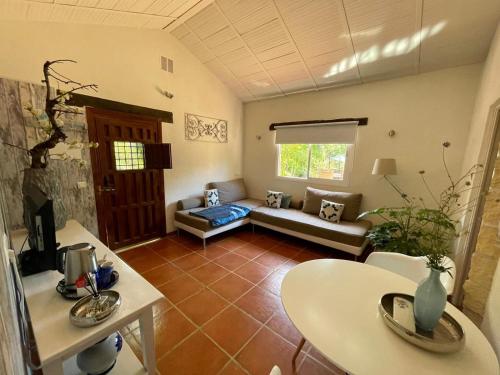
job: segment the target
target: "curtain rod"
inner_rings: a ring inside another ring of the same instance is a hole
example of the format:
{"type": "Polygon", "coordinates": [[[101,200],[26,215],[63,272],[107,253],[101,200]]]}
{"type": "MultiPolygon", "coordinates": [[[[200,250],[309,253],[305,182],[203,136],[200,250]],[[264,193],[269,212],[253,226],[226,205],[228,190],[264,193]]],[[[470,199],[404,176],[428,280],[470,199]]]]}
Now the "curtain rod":
{"type": "Polygon", "coordinates": [[[326,120],[309,120],[290,122],[272,123],[268,129],[272,131],[280,128],[297,127],[310,126],[319,126],[323,125],[336,124],[340,125],[345,124],[352,124],[356,123],[359,126],[364,126],[368,124],[368,120],[367,116],[362,118],[345,118],[326,120]]]}

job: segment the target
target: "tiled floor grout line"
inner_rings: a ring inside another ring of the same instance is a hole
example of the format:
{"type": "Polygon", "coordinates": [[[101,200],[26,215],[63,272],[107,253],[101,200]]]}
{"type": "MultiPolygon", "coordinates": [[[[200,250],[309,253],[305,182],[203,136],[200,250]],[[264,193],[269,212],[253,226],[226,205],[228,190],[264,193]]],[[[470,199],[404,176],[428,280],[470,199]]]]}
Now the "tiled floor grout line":
{"type": "Polygon", "coordinates": [[[242,372],[246,374],[251,375],[246,369],[242,367],[240,363],[235,360],[231,358],[228,361],[217,374],[218,375],[222,373],[231,363],[235,364],[242,372]]]}
{"type": "Polygon", "coordinates": [[[243,343],[243,344],[240,348],[234,355],[230,355],[230,359],[237,363],[241,368],[245,370],[245,372],[249,373],[242,364],[239,363],[236,358],[253,339],[258,333],[262,331],[267,323],[268,321],[272,319],[272,315],[271,317],[267,319],[265,323],[258,322],[261,324],[259,328],[255,331],[253,335],[251,335],[249,339],[243,343]]]}
{"type": "MultiPolygon", "coordinates": [[[[223,254],[215,258],[211,259],[197,253],[197,252],[201,250],[194,250],[185,245],[181,242],[168,239],[185,248],[189,253],[173,259],[168,259],[163,256],[153,248],[145,245],[144,246],[152,251],[163,259],[168,263],[175,266],[182,271],[188,273],[192,271],[202,267],[203,265],[200,266],[187,271],[181,268],[175,264],[175,262],[194,253],[206,259],[208,263],[212,262],[228,254],[223,254]]],[[[254,261],[259,264],[268,267],[270,267],[255,260],[265,254],[270,252],[274,248],[285,241],[283,240],[274,245],[267,249],[256,245],[255,246],[259,247],[265,251],[261,254],[249,260],[250,261],[254,261]]],[[[224,249],[228,251],[228,253],[233,253],[237,250],[242,247],[246,244],[250,244],[254,241],[249,241],[239,240],[245,243],[231,250],[223,246],[217,245],[224,249]]],[[[234,270],[230,270],[224,267],[217,263],[214,263],[224,268],[230,272],[232,272],[242,267],[244,264],[238,267],[234,270]]],[[[143,273],[149,272],[162,266],[163,264],[149,269],[143,273]]],[[[234,254],[244,258],[248,260],[248,258],[238,254],[234,254]]],[[[300,248],[302,249],[298,249],[300,254],[305,248],[300,248]]],[[[220,240],[213,243],[215,244],[224,240],[220,240]]],[[[298,254],[293,258],[289,258],[290,261],[295,258],[298,254]]],[[[273,271],[274,271],[278,268],[274,268],[273,271]]],[[[205,249],[200,251],[206,251],[205,249]]]]}
{"type": "MultiPolygon", "coordinates": [[[[241,268],[245,265],[255,260],[249,260],[239,266],[233,270],[231,270],[213,261],[225,255],[224,254],[219,257],[212,259],[213,260],[206,258],[208,262],[189,270],[185,270],[175,264],[172,260],[168,260],[164,258],[168,264],[173,266],[183,273],[164,283],[160,284],[156,286],[158,288],[178,279],[179,278],[185,276],[189,277],[203,287],[203,289],[206,288],[214,292],[220,297],[229,302],[230,302],[220,295],[214,290],[208,287],[228,276],[227,274],[213,281],[209,284],[206,284],[195,278],[191,273],[192,272],[207,265],[207,264],[212,263],[237,276],[252,284],[254,286],[246,292],[241,295],[237,300],[238,300],[246,294],[256,286],[258,286],[262,289],[266,291],[271,293],[276,296],[275,294],[261,287],[259,284],[272,274],[277,271],[278,268],[274,268],[264,265],[262,265],[272,269],[272,272],[268,275],[262,279],[257,284],[245,278],[234,272],[241,268]]],[[[202,291],[197,291],[182,300],[176,303],[179,304],[192,297],[200,293],[202,291]]],[[[143,272],[143,274],[158,268],[162,266],[162,265],[151,269],[147,271],[143,272]]],[[[270,251],[268,250],[259,256],[260,256],[270,251]]],[[[183,257],[185,256],[178,257],[174,261],[183,257]]],[[[261,263],[255,262],[261,265],[261,263]]],[[[284,263],[283,264],[287,263],[288,261],[284,263]]],[[[184,255],[186,256],[190,254],[184,255]]]]}
{"type": "MultiPolygon", "coordinates": [[[[232,307],[244,314],[256,322],[261,326],[251,338],[252,338],[265,326],[287,342],[295,347],[295,345],[284,338],[279,334],[265,325],[274,317],[274,313],[263,323],[233,303],[209,288],[206,285],[205,288],[211,291],[227,302],[228,302],[228,305],[208,320],[201,325],[199,325],[186,315],[177,305],[201,292],[196,293],[184,299],[176,304],[166,298],[177,311],[192,324],[196,327],[196,329],[159,358],[158,361],[174,350],[195,333],[200,331],[220,348],[227,355],[231,358],[234,358],[222,348],[209,336],[203,331],[203,327],[205,326],[220,315],[226,310],[232,307]]],[[[255,285],[251,288],[249,290],[238,297],[234,302],[237,301],[258,285],[255,285]]],[[[249,343],[246,341],[237,353],[249,343]]],[[[237,362],[235,358],[233,359],[237,362]]]]}
{"type": "MultiPolygon", "coordinates": [[[[262,326],[266,323],[262,323],[243,310],[229,302],[229,304],[216,314],[208,320],[201,325],[200,325],[195,322],[188,316],[175,304],[169,301],[172,305],[172,307],[178,311],[183,317],[196,327],[194,331],[188,335],[175,345],[168,351],[158,358],[158,362],[159,361],[168,354],[173,351],[190,337],[197,332],[201,332],[203,334],[213,342],[220,349],[227,355],[231,358],[233,357],[228,353],[216,342],[208,335],[203,331],[203,327],[210,323],[211,321],[215,319],[226,310],[232,307],[237,309],[247,315],[252,319],[262,326]]],[[[269,319],[273,318],[271,316],[269,319]]]]}
{"type": "MultiPolygon", "coordinates": [[[[248,313],[237,305],[235,303],[251,291],[256,287],[258,287],[263,290],[267,292],[272,294],[281,300],[280,296],[277,296],[273,293],[261,287],[262,286],[258,285],[278,269],[273,269],[270,275],[269,275],[264,278],[257,284],[254,283],[237,274],[236,275],[240,277],[253,284],[253,287],[249,289],[232,302],[228,300],[222,296],[214,290],[209,287],[213,284],[217,281],[215,281],[205,287],[220,297],[231,304],[229,306],[222,310],[213,317],[203,324],[204,325],[208,324],[212,320],[221,314],[231,306],[248,316],[262,325],[255,333],[240,349],[234,356],[235,357],[239,354],[253,337],[265,327],[270,330],[281,338],[286,342],[296,348],[298,344],[295,344],[277,332],[271,327],[267,325],[277,314],[273,312],[269,318],[267,319],[265,323],[262,323],[248,313]]],[[[300,368],[307,357],[311,358],[330,371],[327,367],[313,357],[306,354],[311,350],[310,346],[306,352],[305,352],[302,360],[297,369],[301,369],[300,368]]],[[[234,270],[235,271],[244,266],[244,264],[234,270]]],[[[228,275],[226,275],[219,279],[220,280],[228,275]]],[[[239,364],[236,360],[236,358],[233,359],[239,364]]]]}
{"type": "MultiPolygon", "coordinates": [[[[231,270],[219,264],[212,261],[213,260],[208,260],[207,262],[199,266],[187,271],[181,268],[177,265],[170,261],[166,261],[183,273],[171,279],[164,283],[155,286],[156,288],[160,288],[165,285],[178,279],[185,276],[188,277],[205,288],[208,288],[208,286],[213,284],[228,276],[228,274],[231,273],[241,278],[250,283],[254,286],[259,286],[237,274],[231,270]],[[212,263],[222,268],[228,272],[227,274],[209,283],[211,284],[206,284],[197,279],[190,273],[206,265],[212,263]]],[[[191,297],[195,295],[201,293],[198,291],[177,302],[177,304],[181,303],[191,297]]],[[[250,262],[250,260],[239,267],[234,270],[236,270],[240,268],[244,265],[250,262]]],[[[151,270],[149,270],[141,274],[142,275],[151,270]]],[[[212,292],[216,292],[215,291],[211,289],[212,292]]],[[[155,267],[154,269],[159,268],[155,267]]]]}
{"type": "Polygon", "coordinates": [[[190,338],[194,335],[199,332],[202,332],[201,328],[196,328],[195,330],[190,333],[185,337],[182,339],[171,348],[167,351],[158,356],[157,361],[158,362],[159,362],[169,354],[179,347],[180,346],[190,338]]]}
{"type": "MultiPolygon", "coordinates": [[[[249,317],[253,320],[260,324],[261,326],[249,340],[243,344],[243,345],[234,356],[236,357],[243,349],[248,343],[264,326],[282,339],[293,347],[297,348],[297,344],[295,344],[274,330],[272,327],[268,326],[268,323],[277,315],[274,311],[269,318],[263,323],[241,308],[237,305],[235,303],[247,294],[256,287],[260,287],[257,285],[253,285],[255,286],[244,293],[242,295],[232,302],[226,299],[215,291],[207,287],[210,290],[226,301],[229,302],[229,306],[228,306],[219,312],[202,325],[201,329],[211,321],[221,314],[231,306],[249,317]]],[[[304,353],[304,357],[308,354],[304,353]]],[[[308,351],[311,349],[309,347],[308,351]]]]}
{"type": "MultiPolygon", "coordinates": [[[[235,302],[251,291],[254,287],[258,287],[263,290],[274,295],[279,298],[281,296],[277,296],[273,293],[261,287],[259,284],[268,277],[272,274],[277,271],[278,268],[272,268],[272,271],[272,272],[261,280],[257,284],[239,275],[234,272],[246,265],[254,260],[249,260],[233,270],[231,270],[207,258],[208,262],[204,264],[187,271],[181,268],[171,261],[166,260],[173,266],[180,270],[183,274],[169,281],[157,286],[160,287],[177,279],[183,276],[188,276],[202,286],[202,289],[208,289],[224,300],[230,304],[234,305],[234,301],[235,302]],[[209,263],[213,263],[227,271],[243,279],[253,285],[252,287],[238,297],[237,299],[232,302],[228,300],[213,289],[209,287],[224,278],[228,276],[227,274],[214,281],[210,282],[210,284],[206,284],[197,279],[192,275],[190,273],[208,264],[209,263]]],[[[176,304],[180,304],[190,298],[202,292],[198,291],[177,302],[176,304]]],[[[173,305],[175,304],[169,300],[169,302],[173,305]]],[[[262,255],[269,251],[268,249],[265,253],[261,254],[262,255]]],[[[266,267],[270,268],[272,267],[267,266],[266,267]]],[[[182,258],[180,257],[175,260],[182,258]]],[[[224,253],[221,257],[225,255],[224,253]]],[[[219,257],[213,260],[220,258],[219,257]]],[[[259,264],[261,263],[255,262],[259,264]]],[[[288,262],[282,263],[284,264],[288,262]]],[[[169,298],[165,296],[167,299],[169,298]]]]}
{"type": "MultiPolygon", "coordinates": [[[[199,332],[205,336],[225,354],[230,358],[225,365],[224,365],[218,373],[219,374],[232,362],[236,364],[245,374],[251,374],[237,360],[236,358],[255,337],[261,331],[266,328],[270,330],[275,334],[279,336],[283,339],[283,337],[266,325],[274,316],[273,314],[264,324],[251,317],[261,325],[256,331],[241,347],[234,355],[231,355],[204,331],[202,326],[196,326],[195,330],[182,339],[169,350],[158,357],[157,360],[159,362],[170,353],[180,346],[192,336],[199,332]]],[[[303,355],[297,368],[297,373],[299,372],[307,358],[311,359],[326,370],[335,375],[335,371],[327,367],[320,361],[308,353],[313,349],[310,344],[307,350],[303,355]]],[[[136,339],[135,335],[131,333],[124,335],[125,340],[133,340],[141,347],[141,343],[136,339]]],[[[195,324],[177,308],[175,309],[186,318],[189,319],[192,324],[195,324]]],[[[231,306],[227,306],[221,313],[229,308],[231,306]]],[[[297,346],[287,341],[291,345],[296,347],[297,346]]],[[[211,319],[203,324],[206,325],[211,319]]],[[[155,371],[160,374],[158,369],[155,371]]]]}
{"type": "MultiPolygon", "coordinates": [[[[168,259],[162,256],[153,249],[149,249],[166,261],[166,263],[152,268],[142,273],[143,274],[156,269],[166,264],[170,265],[182,272],[179,275],[162,284],[155,286],[158,288],[183,276],[187,276],[201,286],[202,289],[175,303],[174,303],[166,297],[171,306],[162,314],[174,309],[178,312],[193,325],[196,329],[181,340],[168,351],[159,356],[159,361],[174,350],[199,331],[212,342],[230,358],[219,372],[219,373],[232,362],[241,368],[244,372],[249,373],[235,358],[264,327],[268,329],[293,347],[298,346],[267,325],[277,315],[274,311],[269,318],[263,323],[258,320],[235,304],[239,300],[257,287],[262,290],[278,298],[274,293],[266,289],[260,285],[263,281],[271,275],[279,271],[282,266],[298,257],[307,247],[298,248],[291,246],[299,252],[292,258],[289,258],[278,253],[278,255],[288,259],[278,266],[270,266],[257,262],[256,259],[269,252],[274,248],[284,243],[286,244],[285,240],[279,241],[267,249],[257,245],[264,252],[250,259],[235,252],[247,244],[252,244],[257,238],[252,241],[237,239],[244,243],[232,249],[229,249],[219,245],[215,241],[213,244],[222,248],[228,252],[214,258],[208,258],[202,255],[180,242],[172,241],[186,249],[189,253],[173,259],[168,259]],[[228,353],[202,329],[231,307],[244,314],[259,324],[259,327],[254,333],[240,348],[233,356],[228,353]],[[201,325],[198,325],[182,312],[178,305],[190,298],[200,293],[205,289],[210,291],[229,304],[208,320],[201,325]],[[243,279],[252,285],[249,289],[237,297],[234,301],[230,301],[211,288],[211,286],[227,276],[231,273],[243,279]],[[272,272],[256,283],[255,283],[236,273],[240,269],[251,262],[270,268],[272,272]],[[197,279],[191,273],[196,270],[205,266],[211,263],[218,266],[229,273],[207,284],[197,279]],[[206,263],[188,270],[184,270],[173,262],[195,253],[205,259],[206,263]],[[216,259],[232,253],[245,259],[246,261],[234,269],[229,269],[220,264],[216,263],[216,259]]],[[[333,373],[333,371],[311,355],[312,345],[308,346],[298,367],[300,369],[307,358],[311,359],[329,371],[333,373]]],[[[138,344],[137,339],[133,333],[134,329],[124,336],[128,336],[138,344]]]]}
{"type": "MultiPolygon", "coordinates": [[[[205,288],[213,292],[229,304],[208,320],[201,325],[198,325],[176,305],[202,292],[194,293],[176,304],[166,298],[174,309],[178,311],[181,315],[193,325],[196,329],[181,340],[169,350],[158,357],[158,362],[160,360],[181,345],[197,332],[200,332],[209,339],[232,360],[237,363],[240,367],[244,368],[235,358],[264,327],[270,330],[293,347],[297,348],[297,345],[290,341],[272,328],[267,324],[275,317],[275,313],[272,313],[270,317],[263,323],[238,306],[233,303],[237,301],[252,290],[253,290],[256,285],[244,293],[233,302],[226,299],[215,291],[210,289],[206,284],[205,288]],[[236,353],[232,356],[214,340],[203,330],[203,327],[208,325],[211,321],[216,319],[220,314],[232,307],[236,309],[247,316],[261,326],[256,331],[240,348],[236,353]]],[[[315,358],[308,354],[311,349],[310,345],[297,368],[300,369],[306,357],[310,358],[328,370],[332,371],[328,368],[315,358]]],[[[131,330],[129,334],[137,343],[137,341],[131,330]]],[[[139,329],[139,326],[133,330],[139,329]]]]}
{"type": "MultiPolygon", "coordinates": [[[[264,250],[266,251],[253,259],[249,259],[243,256],[235,254],[243,258],[247,261],[239,266],[232,270],[216,262],[216,260],[228,254],[227,253],[213,259],[206,258],[208,262],[189,270],[185,270],[181,268],[177,265],[171,261],[172,265],[185,273],[189,274],[194,271],[198,270],[209,263],[213,263],[218,266],[229,272],[234,274],[239,277],[244,279],[253,284],[258,285],[238,274],[234,272],[251,262],[254,262],[258,264],[272,269],[272,273],[276,271],[279,267],[274,268],[255,261],[255,259],[269,252],[271,250],[264,250]]],[[[206,285],[210,285],[218,281],[227,276],[226,274],[220,278],[206,285]]],[[[191,275],[190,276],[195,278],[197,282],[201,282],[191,275]]],[[[228,252],[232,254],[235,250],[231,251],[228,252]]],[[[167,283],[173,281],[174,280],[169,280],[167,283]]],[[[160,286],[166,284],[165,282],[164,284],[158,285],[160,286]]],[[[290,259],[288,261],[283,263],[283,264],[287,263],[290,259]]],[[[180,259],[179,257],[174,260],[180,259]]]]}
{"type": "MultiPolygon", "coordinates": [[[[178,347],[196,333],[200,332],[204,334],[204,332],[202,332],[202,326],[199,325],[195,322],[188,316],[177,306],[174,304],[172,304],[173,308],[179,313],[195,327],[196,329],[192,332],[182,339],[169,350],[158,357],[158,361],[159,361],[164,357],[175,350],[178,347]]],[[[223,309],[224,310],[227,308],[223,309]]]]}
{"type": "MultiPolygon", "coordinates": [[[[200,331],[212,341],[226,354],[232,358],[223,348],[204,332],[203,327],[208,325],[213,320],[214,320],[225,311],[232,307],[245,315],[257,323],[261,326],[242,346],[234,356],[234,361],[238,363],[235,358],[244,348],[248,343],[257,333],[261,331],[264,326],[292,346],[294,347],[298,346],[277,332],[267,324],[277,315],[273,312],[269,318],[263,323],[244,310],[234,303],[241,299],[245,295],[259,285],[255,285],[232,302],[227,299],[208,287],[208,285],[203,285],[204,289],[208,289],[229,304],[201,325],[196,323],[184,313],[178,305],[190,298],[202,292],[199,291],[178,302],[176,304],[166,298],[174,309],[178,311],[183,317],[196,327],[196,329],[184,338],[168,351],[158,358],[158,361],[165,356],[174,350],[195,333],[200,331]]],[[[308,352],[311,350],[309,346],[308,351],[304,353],[304,357],[308,356],[308,352]]],[[[324,367],[324,365],[313,357],[309,356],[324,367]]],[[[139,328],[137,326],[133,331],[129,331],[130,334],[139,328]]],[[[131,336],[135,339],[134,335],[131,336]]]]}

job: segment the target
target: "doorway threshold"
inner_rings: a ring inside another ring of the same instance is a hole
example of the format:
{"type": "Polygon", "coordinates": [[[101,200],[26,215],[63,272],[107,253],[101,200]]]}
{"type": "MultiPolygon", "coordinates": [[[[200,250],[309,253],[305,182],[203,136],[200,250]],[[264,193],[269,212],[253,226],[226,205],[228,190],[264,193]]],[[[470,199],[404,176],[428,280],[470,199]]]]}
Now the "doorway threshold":
{"type": "Polygon", "coordinates": [[[149,244],[154,243],[162,239],[159,237],[146,241],[140,242],[130,245],[114,250],[114,253],[117,254],[136,248],[142,246],[149,244]]]}

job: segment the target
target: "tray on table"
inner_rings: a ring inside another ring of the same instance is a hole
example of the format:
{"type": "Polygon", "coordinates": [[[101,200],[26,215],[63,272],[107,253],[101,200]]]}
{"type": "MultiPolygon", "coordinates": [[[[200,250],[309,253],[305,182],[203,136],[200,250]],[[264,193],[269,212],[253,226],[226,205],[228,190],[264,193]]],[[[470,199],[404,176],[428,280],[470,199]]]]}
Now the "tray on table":
{"type": "Polygon", "coordinates": [[[404,299],[412,303],[414,302],[414,297],[410,295],[397,293],[391,293],[383,295],[379,302],[379,310],[385,324],[398,335],[407,341],[419,347],[432,352],[447,353],[455,352],[463,348],[465,341],[465,336],[462,328],[458,322],[448,313],[444,312],[437,325],[433,331],[429,332],[421,330],[417,327],[415,331],[409,330],[396,321],[393,316],[393,300],[397,297],[404,299]]]}

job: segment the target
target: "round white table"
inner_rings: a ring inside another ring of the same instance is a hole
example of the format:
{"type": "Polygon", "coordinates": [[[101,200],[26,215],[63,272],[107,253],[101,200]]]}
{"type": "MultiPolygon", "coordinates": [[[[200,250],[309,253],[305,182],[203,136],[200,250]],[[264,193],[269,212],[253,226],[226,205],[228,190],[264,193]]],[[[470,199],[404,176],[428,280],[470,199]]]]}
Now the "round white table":
{"type": "Polygon", "coordinates": [[[416,347],[399,337],[385,325],[378,311],[378,302],[385,293],[398,292],[414,295],[417,284],[401,276],[377,267],[352,261],[321,259],[300,264],[289,271],[282,283],[281,296],[284,307],[289,317],[304,338],[335,365],[350,374],[362,375],[393,374],[443,375],[450,374],[499,375],[499,362],[490,344],[478,328],[460,311],[448,303],[445,310],[463,326],[466,341],[463,349],[458,352],[450,354],[442,354],[432,353],[416,347]]]}

